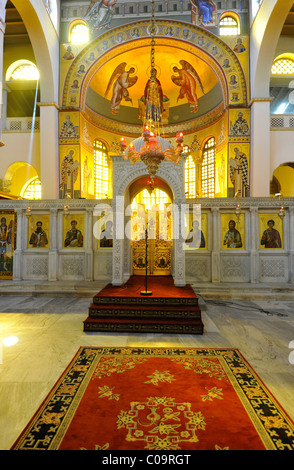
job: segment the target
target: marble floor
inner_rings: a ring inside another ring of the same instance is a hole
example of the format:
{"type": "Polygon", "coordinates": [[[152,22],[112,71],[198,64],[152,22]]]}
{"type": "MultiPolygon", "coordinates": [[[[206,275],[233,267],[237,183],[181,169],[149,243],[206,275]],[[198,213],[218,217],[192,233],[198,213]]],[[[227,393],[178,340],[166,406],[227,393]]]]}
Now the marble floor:
{"type": "Polygon", "coordinates": [[[289,415],[294,421],[294,360],[290,354],[294,349],[294,300],[210,300],[199,297],[203,320],[205,327],[203,335],[179,335],[83,333],[83,322],[86,318],[92,298],[85,297],[81,298],[37,296],[0,296],[0,450],[9,449],[73,357],[80,346],[131,346],[153,347],[177,346],[186,347],[224,347],[237,348],[243,355],[289,415]],[[5,346],[2,341],[9,336],[17,336],[18,342],[12,346],[5,346]]]}

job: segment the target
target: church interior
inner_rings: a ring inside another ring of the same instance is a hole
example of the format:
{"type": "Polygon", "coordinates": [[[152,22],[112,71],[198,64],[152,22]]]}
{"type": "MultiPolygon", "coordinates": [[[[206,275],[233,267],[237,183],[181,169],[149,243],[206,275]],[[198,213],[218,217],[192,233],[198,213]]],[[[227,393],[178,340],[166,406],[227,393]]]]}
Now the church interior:
{"type": "Polygon", "coordinates": [[[242,353],[293,421],[294,417],[293,389],[294,385],[294,94],[294,0],[140,0],[7,0],[0,4],[2,99],[1,104],[0,157],[0,450],[9,449],[80,347],[236,348],[242,353]],[[121,321],[116,311],[109,322],[88,317],[93,298],[107,285],[120,293],[134,277],[147,301],[150,285],[164,286],[168,279],[175,289],[191,288],[197,297],[202,319],[200,331],[187,321],[163,325],[161,319],[153,322],[121,321]]]}

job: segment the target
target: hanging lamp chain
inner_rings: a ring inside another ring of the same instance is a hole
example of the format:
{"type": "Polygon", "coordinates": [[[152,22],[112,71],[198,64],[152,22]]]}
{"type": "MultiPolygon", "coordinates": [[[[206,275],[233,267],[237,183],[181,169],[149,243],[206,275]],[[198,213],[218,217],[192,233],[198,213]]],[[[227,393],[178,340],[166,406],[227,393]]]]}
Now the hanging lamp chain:
{"type": "Polygon", "coordinates": [[[151,22],[151,26],[150,30],[151,36],[151,70],[150,75],[151,73],[151,79],[153,78],[155,65],[155,4],[154,0],[151,0],[151,7],[152,11],[151,22]]]}

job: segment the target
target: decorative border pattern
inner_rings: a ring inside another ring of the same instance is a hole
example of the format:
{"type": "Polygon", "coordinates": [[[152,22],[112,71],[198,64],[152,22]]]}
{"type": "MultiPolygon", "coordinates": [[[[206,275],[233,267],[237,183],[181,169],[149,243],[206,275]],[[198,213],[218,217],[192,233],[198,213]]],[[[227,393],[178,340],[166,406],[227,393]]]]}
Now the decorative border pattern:
{"type": "Polygon", "coordinates": [[[280,406],[261,381],[238,350],[234,349],[156,348],[117,348],[81,347],[74,358],[31,421],[13,446],[11,450],[49,450],[58,449],[64,434],[76,410],[80,400],[99,363],[101,357],[119,357],[125,361],[140,361],[149,357],[168,357],[184,365],[196,359],[217,357],[238,396],[251,419],[267,450],[294,450],[294,423],[280,406]]]}

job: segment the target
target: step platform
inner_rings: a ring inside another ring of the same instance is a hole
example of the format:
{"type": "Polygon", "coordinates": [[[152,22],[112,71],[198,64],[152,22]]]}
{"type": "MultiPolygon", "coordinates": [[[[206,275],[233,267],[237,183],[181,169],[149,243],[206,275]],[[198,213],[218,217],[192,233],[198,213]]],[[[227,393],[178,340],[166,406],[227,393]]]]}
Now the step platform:
{"type": "Polygon", "coordinates": [[[150,276],[147,280],[147,291],[151,291],[151,295],[142,295],[141,292],[145,292],[146,288],[144,276],[132,276],[124,286],[115,286],[109,284],[93,297],[93,302],[89,308],[89,316],[84,322],[84,332],[154,333],[179,334],[203,334],[203,324],[201,316],[201,310],[198,304],[198,299],[190,285],[179,287],[175,286],[171,276],[150,276]]]}

